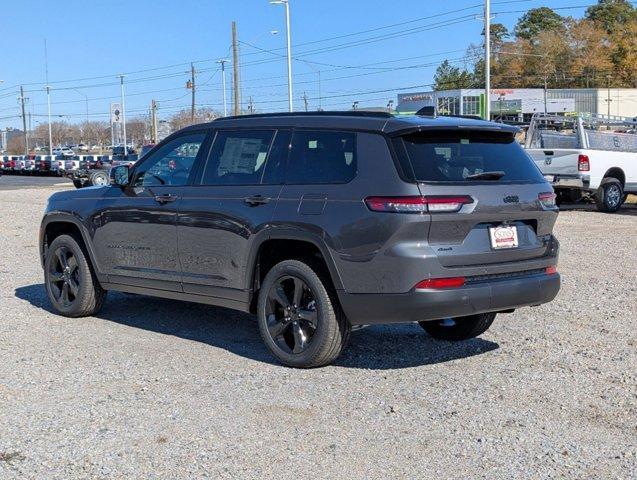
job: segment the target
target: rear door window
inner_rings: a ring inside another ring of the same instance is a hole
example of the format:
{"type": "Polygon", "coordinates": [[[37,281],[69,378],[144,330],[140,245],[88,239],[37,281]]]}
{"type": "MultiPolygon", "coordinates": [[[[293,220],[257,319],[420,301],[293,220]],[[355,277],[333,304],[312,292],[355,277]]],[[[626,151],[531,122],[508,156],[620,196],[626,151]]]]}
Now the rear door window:
{"type": "Polygon", "coordinates": [[[412,180],[424,182],[469,182],[484,181],[505,183],[516,182],[543,182],[544,178],[524,150],[515,140],[514,135],[508,132],[476,131],[441,131],[421,132],[404,136],[394,140],[403,171],[412,180]]]}
{"type": "Polygon", "coordinates": [[[286,184],[314,184],[347,183],[355,177],[357,169],[356,146],[356,136],[355,132],[295,130],[293,135],[286,176],[286,184]]]}
{"type": "Polygon", "coordinates": [[[202,185],[255,185],[260,184],[264,175],[272,141],[275,135],[274,130],[247,130],[245,131],[219,131],[215,139],[203,174],[202,185]]]}

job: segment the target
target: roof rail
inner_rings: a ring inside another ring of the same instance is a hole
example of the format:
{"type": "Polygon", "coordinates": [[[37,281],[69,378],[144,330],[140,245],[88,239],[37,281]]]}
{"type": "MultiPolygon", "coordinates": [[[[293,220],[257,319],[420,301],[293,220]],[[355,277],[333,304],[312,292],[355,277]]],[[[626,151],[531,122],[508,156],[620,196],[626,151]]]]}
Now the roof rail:
{"type": "Polygon", "coordinates": [[[233,116],[220,117],[214,120],[215,121],[231,119],[265,118],[272,117],[288,117],[325,116],[338,116],[361,117],[384,118],[391,118],[394,116],[388,112],[374,111],[367,111],[363,110],[359,111],[322,111],[300,112],[281,112],[273,113],[253,114],[233,116]]]}

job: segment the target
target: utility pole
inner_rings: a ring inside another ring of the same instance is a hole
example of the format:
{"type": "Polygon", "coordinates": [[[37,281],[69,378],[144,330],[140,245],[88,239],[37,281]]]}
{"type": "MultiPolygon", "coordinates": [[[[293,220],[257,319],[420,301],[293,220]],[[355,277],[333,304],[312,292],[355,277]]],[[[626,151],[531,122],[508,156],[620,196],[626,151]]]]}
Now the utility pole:
{"type": "Polygon", "coordinates": [[[232,43],[233,65],[233,76],[234,98],[234,115],[236,116],[240,115],[241,111],[241,95],[240,91],[239,70],[239,61],[238,46],[237,33],[236,22],[232,20],[232,43]]]}
{"type": "Polygon", "coordinates": [[[305,111],[307,112],[308,110],[308,98],[306,92],[304,91],[302,98],[304,102],[305,111]]]}
{"type": "Polygon", "coordinates": [[[49,147],[49,155],[53,156],[52,139],[51,110],[50,93],[50,88],[48,80],[48,58],[47,41],[45,37],[44,42],[45,64],[45,70],[46,88],[47,96],[48,118],[48,125],[49,147]]]}
{"type": "Polygon", "coordinates": [[[157,104],[155,100],[153,100],[155,99],[151,100],[151,143],[156,144],[157,142],[157,104]]]}
{"type": "Polygon", "coordinates": [[[18,99],[21,104],[22,120],[24,133],[25,151],[25,155],[28,154],[29,147],[28,146],[28,136],[26,119],[25,110],[25,100],[23,86],[20,86],[20,96],[18,99]]]}
{"type": "Polygon", "coordinates": [[[196,92],[195,77],[195,70],[194,65],[195,64],[191,63],[191,116],[191,123],[193,123],[194,125],[195,119],[195,96],[196,92]]]}
{"type": "Polygon", "coordinates": [[[485,0],[484,28],[485,42],[485,114],[485,119],[490,121],[490,14],[490,0],[485,0]]]}
{"type": "Polygon", "coordinates": [[[228,61],[224,59],[221,59],[216,62],[221,64],[222,81],[223,99],[223,107],[224,117],[227,116],[227,108],[226,87],[225,67],[225,63],[228,61]]]}
{"type": "Polygon", "coordinates": [[[121,88],[121,98],[122,120],[123,133],[124,155],[126,159],[128,153],[127,144],[126,125],[125,106],[124,83],[124,75],[119,75],[121,88]]]}
{"type": "Polygon", "coordinates": [[[251,96],[249,96],[249,100],[248,109],[249,114],[253,114],[254,112],[253,97],[251,96]]]}

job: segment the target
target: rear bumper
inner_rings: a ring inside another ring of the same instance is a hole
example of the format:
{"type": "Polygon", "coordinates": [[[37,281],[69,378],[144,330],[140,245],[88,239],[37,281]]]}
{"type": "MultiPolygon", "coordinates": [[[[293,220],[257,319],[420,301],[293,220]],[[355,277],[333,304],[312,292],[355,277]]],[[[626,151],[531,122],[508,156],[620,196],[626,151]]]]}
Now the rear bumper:
{"type": "Polygon", "coordinates": [[[508,310],[525,306],[534,306],[549,302],[555,298],[560,288],[560,274],[549,275],[540,274],[522,278],[481,282],[460,288],[446,289],[417,290],[403,294],[351,294],[339,292],[341,305],[351,324],[356,325],[395,323],[404,323],[470,315],[479,313],[508,310]]]}
{"type": "Polygon", "coordinates": [[[590,185],[590,176],[582,174],[571,174],[567,175],[563,174],[548,174],[544,176],[549,180],[551,176],[553,178],[550,182],[554,188],[558,188],[581,189],[585,190],[589,189],[590,185]]]}

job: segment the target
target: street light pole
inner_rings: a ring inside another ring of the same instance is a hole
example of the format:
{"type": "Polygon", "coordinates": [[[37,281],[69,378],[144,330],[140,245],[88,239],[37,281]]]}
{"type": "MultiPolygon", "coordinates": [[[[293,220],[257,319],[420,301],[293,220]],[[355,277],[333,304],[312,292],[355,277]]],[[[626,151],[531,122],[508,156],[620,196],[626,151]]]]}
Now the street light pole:
{"type": "Polygon", "coordinates": [[[287,57],[288,85],[288,94],[289,112],[293,112],[293,104],[292,81],[292,69],[291,42],[290,21],[289,0],[271,0],[270,3],[273,4],[282,4],[285,6],[286,22],[287,57]]]}
{"type": "Polygon", "coordinates": [[[51,112],[50,91],[51,87],[47,85],[46,87],[47,95],[48,118],[48,124],[49,146],[49,155],[53,155],[52,150],[53,152],[52,145],[52,133],[51,116],[51,112]]]}
{"type": "Polygon", "coordinates": [[[226,86],[225,67],[225,63],[228,61],[224,59],[221,59],[216,62],[221,64],[222,79],[223,99],[223,107],[224,117],[227,116],[227,107],[226,86]]]}
{"type": "Polygon", "coordinates": [[[290,18],[289,4],[288,0],[285,1],[286,19],[286,27],[287,49],[287,56],[288,78],[288,89],[289,107],[289,111],[292,112],[293,108],[292,77],[291,50],[290,18]]]}
{"type": "Polygon", "coordinates": [[[490,14],[490,0],[485,0],[484,28],[485,40],[485,119],[490,121],[490,14]]]}
{"type": "Polygon", "coordinates": [[[121,88],[121,96],[122,118],[123,134],[124,152],[125,158],[128,153],[127,147],[126,126],[125,105],[124,82],[124,75],[119,75],[121,88]]]}

